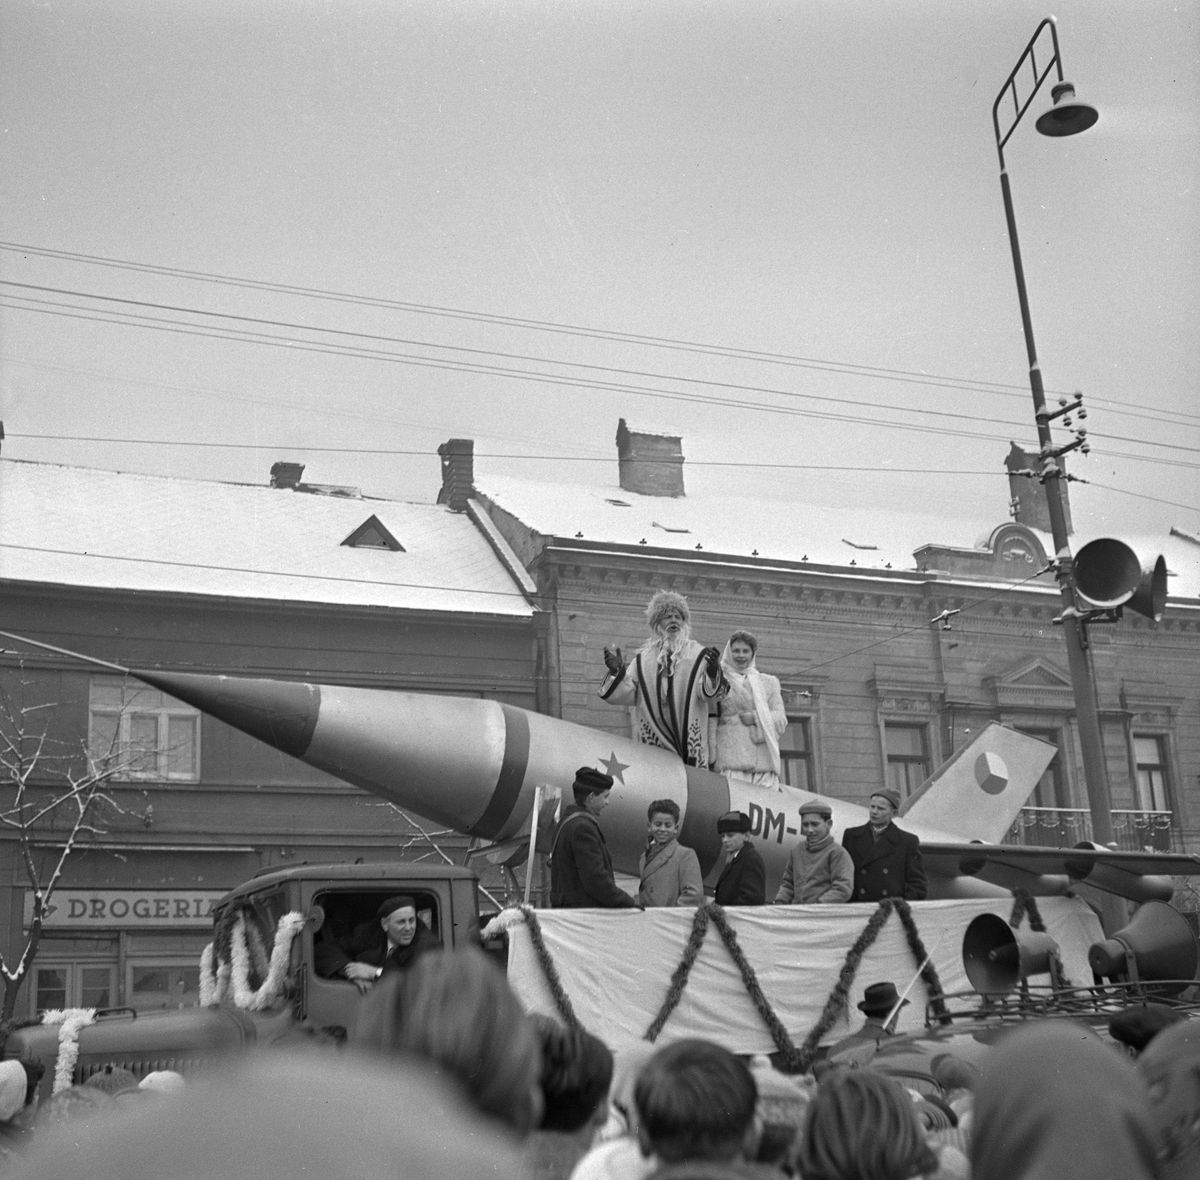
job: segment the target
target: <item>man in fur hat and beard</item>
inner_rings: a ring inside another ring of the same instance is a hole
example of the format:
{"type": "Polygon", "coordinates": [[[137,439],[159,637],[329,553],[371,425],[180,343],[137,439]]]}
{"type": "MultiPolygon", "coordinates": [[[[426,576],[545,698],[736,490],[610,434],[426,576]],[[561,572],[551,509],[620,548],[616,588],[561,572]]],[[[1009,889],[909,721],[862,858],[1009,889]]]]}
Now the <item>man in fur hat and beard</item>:
{"type": "Polygon", "coordinates": [[[703,647],[691,638],[689,608],[685,597],[667,589],[654,594],[646,611],[651,635],[628,666],[619,648],[604,647],[604,660],[608,673],[600,690],[601,698],[611,703],[636,708],[636,739],[643,743],[674,750],[686,764],[708,768],[714,752],[709,748],[709,717],[729,688],[720,666],[720,653],[716,647],[703,647]]]}

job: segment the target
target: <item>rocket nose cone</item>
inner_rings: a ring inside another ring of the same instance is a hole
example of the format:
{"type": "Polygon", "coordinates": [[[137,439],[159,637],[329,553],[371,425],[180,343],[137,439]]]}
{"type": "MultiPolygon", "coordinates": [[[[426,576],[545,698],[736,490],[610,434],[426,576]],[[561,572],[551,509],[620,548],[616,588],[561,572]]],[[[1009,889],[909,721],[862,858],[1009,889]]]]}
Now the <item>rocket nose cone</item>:
{"type": "Polygon", "coordinates": [[[132,675],[184,702],[292,756],[303,757],[310,744],[320,710],[320,689],[316,685],[268,679],[239,678],[216,675],[133,670],[132,675]]]}

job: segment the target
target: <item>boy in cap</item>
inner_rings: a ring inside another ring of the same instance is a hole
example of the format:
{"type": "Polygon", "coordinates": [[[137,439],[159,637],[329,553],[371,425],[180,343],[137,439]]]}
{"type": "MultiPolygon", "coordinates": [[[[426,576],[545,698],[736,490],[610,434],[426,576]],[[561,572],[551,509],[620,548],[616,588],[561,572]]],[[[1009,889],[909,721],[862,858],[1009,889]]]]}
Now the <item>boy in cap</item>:
{"type": "Polygon", "coordinates": [[[852,901],[876,902],[889,898],[923,900],[927,894],[927,885],[921,857],[918,837],[897,827],[892,821],[900,806],[899,793],[890,789],[880,789],[871,794],[868,808],[869,824],[845,830],[841,843],[856,866],[852,901]]]}
{"type": "Polygon", "coordinates": [[[715,901],[723,906],[765,905],[765,866],[761,856],[750,840],[751,821],[745,812],[731,811],[721,816],[716,823],[726,858],[715,888],[715,901]]]}
{"type": "Polygon", "coordinates": [[[585,766],[577,771],[573,785],[574,805],[566,810],[557,830],[551,854],[551,905],[556,908],[634,908],[638,903],[615,885],[611,857],[597,819],[608,802],[613,783],[611,775],[585,766]]]}
{"type": "Polygon", "coordinates": [[[778,890],[774,900],[775,904],[839,903],[849,901],[853,891],[854,865],[848,853],[834,841],[832,834],[832,809],[827,803],[811,801],[800,806],[800,827],[804,840],[793,847],[778,890]]]}

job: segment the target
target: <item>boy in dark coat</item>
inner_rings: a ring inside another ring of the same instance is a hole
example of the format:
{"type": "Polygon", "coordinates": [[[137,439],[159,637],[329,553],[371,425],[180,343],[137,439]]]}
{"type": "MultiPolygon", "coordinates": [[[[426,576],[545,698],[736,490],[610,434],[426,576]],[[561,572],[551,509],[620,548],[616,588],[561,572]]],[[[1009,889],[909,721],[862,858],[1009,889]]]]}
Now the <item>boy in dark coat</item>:
{"type": "Polygon", "coordinates": [[[889,898],[923,900],[927,894],[927,884],[922,862],[918,837],[897,827],[892,821],[899,808],[900,797],[894,790],[887,789],[874,792],[869,799],[869,823],[843,832],[842,844],[855,864],[854,890],[850,900],[876,902],[889,898]]]}
{"type": "Polygon", "coordinates": [[[637,905],[634,899],[616,886],[610,854],[598,822],[599,815],[608,802],[613,783],[610,775],[588,767],[582,767],[577,771],[573,786],[575,805],[567,809],[559,825],[551,855],[551,905],[556,908],[631,908],[637,905]]]}
{"type": "Polygon", "coordinates": [[[766,901],[765,865],[760,854],[750,841],[751,820],[744,812],[730,811],[719,817],[717,825],[725,856],[725,861],[716,885],[714,901],[723,906],[763,905],[766,901]]]}

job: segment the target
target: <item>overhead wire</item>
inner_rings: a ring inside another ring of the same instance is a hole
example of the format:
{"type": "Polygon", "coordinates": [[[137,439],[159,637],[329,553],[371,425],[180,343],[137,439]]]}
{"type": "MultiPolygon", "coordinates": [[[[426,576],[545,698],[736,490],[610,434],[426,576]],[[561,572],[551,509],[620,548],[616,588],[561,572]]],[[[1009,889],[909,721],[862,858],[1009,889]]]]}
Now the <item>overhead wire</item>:
{"type": "MultiPolygon", "coordinates": [[[[864,426],[989,441],[1007,441],[1007,436],[920,425],[891,419],[883,420],[754,402],[575,377],[569,374],[550,374],[467,361],[450,361],[359,346],[332,344],[241,329],[221,329],[202,324],[190,324],[129,312],[106,312],[29,297],[17,297],[25,301],[60,309],[48,313],[95,321],[145,327],[187,335],[238,340],[301,351],[388,361],[439,370],[482,374],[539,383],[611,391],[652,398],[833,421],[864,426]]],[[[1189,467],[1194,465],[1148,456],[1108,451],[1114,457],[1149,463],[1189,467]]],[[[752,392],[756,391],[788,396],[787,392],[755,387],[730,386],[752,392]]],[[[726,384],[669,376],[665,379],[721,386],[726,384]]],[[[318,330],[353,336],[362,335],[333,329],[318,330]]],[[[833,400],[812,395],[795,395],[806,399],[833,400]]],[[[940,416],[965,417],[969,416],[930,411],[940,416]]],[[[901,408],[880,405],[881,409],[904,412],[901,408]]],[[[1159,445],[1142,440],[1132,440],[1137,445],[1159,445]]],[[[544,361],[549,365],[563,362],[544,361]]]]}
{"type": "MultiPolygon", "coordinates": [[[[0,286],[147,310],[159,311],[288,331],[307,332],[373,343],[417,347],[579,370],[612,373],[625,377],[671,382],[806,401],[812,401],[894,412],[902,408],[905,413],[943,419],[951,419],[1014,427],[1022,425],[1007,419],[990,418],[973,413],[937,410],[920,407],[894,407],[870,400],[806,393],[778,388],[582,362],[452,344],[443,344],[378,333],[371,333],[187,307],[181,305],[123,298],[64,288],[0,280],[0,286]]],[[[1200,447],[1158,442],[1093,431],[1093,437],[1200,454],[1200,447]]],[[[140,312],[128,313],[136,319],[142,316],[140,312]]],[[[159,322],[156,317],[145,317],[153,323],[159,322]]],[[[248,334],[255,339],[258,334],[252,331],[248,334]]],[[[51,306],[64,306],[47,301],[51,306]]]]}
{"type": "MultiPolygon", "coordinates": [[[[489,324],[680,351],[804,367],[854,376],[874,376],[1022,398],[1029,396],[1027,386],[847,362],[642,334],[616,331],[554,321],[518,317],[330,290],[151,264],[9,242],[0,242],[1,250],[110,268],[281,294],[489,324]]],[[[1118,412],[1144,417],[1147,412],[1160,412],[1199,422],[1200,416],[1177,411],[1157,411],[1141,403],[1125,403],[1114,398],[1089,398],[1118,412]]],[[[1065,391],[1046,390],[1049,395],[1072,396],[1065,391]]]]}

